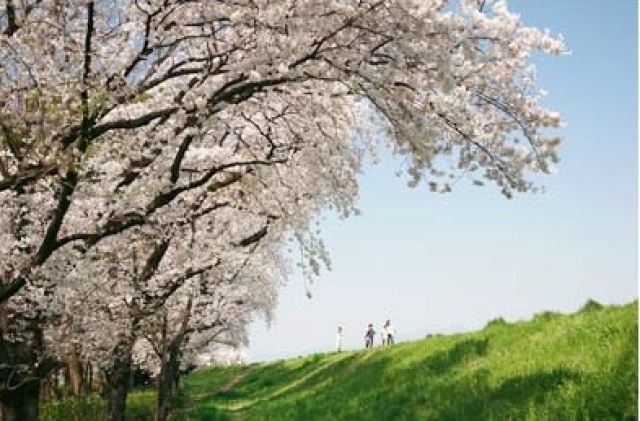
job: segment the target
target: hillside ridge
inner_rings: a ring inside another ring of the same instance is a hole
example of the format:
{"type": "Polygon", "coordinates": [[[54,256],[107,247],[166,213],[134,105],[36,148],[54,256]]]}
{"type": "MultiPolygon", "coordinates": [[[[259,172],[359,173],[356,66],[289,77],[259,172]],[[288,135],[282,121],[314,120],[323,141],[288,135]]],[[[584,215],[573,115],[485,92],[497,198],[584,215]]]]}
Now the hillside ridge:
{"type": "Polygon", "coordinates": [[[590,300],[578,312],[566,315],[548,311],[536,315],[529,321],[507,322],[500,318],[491,321],[480,331],[448,335],[432,335],[424,339],[400,343],[387,348],[318,354],[266,363],[256,363],[228,389],[206,394],[201,393],[210,383],[227,384],[242,371],[242,367],[218,367],[201,370],[186,378],[186,391],[194,400],[188,419],[289,420],[490,420],[637,420],[638,375],[637,370],[638,328],[637,301],[623,305],[604,306],[590,300]]]}

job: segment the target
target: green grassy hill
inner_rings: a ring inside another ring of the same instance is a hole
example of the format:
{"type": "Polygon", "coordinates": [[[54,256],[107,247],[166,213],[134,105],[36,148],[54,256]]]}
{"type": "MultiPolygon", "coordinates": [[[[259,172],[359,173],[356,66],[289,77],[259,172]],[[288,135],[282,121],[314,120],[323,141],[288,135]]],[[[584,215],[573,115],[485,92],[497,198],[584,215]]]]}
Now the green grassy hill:
{"type": "Polygon", "coordinates": [[[191,400],[191,407],[181,418],[195,420],[511,420],[636,420],[638,411],[638,325],[637,302],[622,306],[601,307],[590,301],[580,312],[570,315],[543,313],[526,322],[507,323],[499,319],[491,322],[481,331],[463,334],[430,337],[423,340],[398,344],[388,348],[329,354],[320,354],[282,361],[244,366],[220,367],[200,371],[186,378],[186,391],[191,400]]]}

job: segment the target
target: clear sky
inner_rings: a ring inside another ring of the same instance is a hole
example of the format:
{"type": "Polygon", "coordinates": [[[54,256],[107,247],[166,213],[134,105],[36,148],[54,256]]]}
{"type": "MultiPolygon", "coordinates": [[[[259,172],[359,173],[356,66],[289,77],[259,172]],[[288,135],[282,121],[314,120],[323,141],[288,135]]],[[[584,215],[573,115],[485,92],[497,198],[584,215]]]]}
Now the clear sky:
{"type": "Polygon", "coordinates": [[[545,104],[561,112],[567,124],[560,133],[564,140],[558,173],[544,180],[546,193],[521,195],[510,201],[501,197],[497,189],[460,186],[447,195],[429,193],[425,186],[409,189],[405,180],[394,175],[400,163],[391,159],[367,170],[361,179],[360,216],[341,221],[328,215],[323,221],[324,238],[332,256],[333,270],[325,273],[313,286],[313,297],[308,300],[302,280],[293,278],[282,294],[271,329],[263,321],[252,326],[251,343],[245,355],[249,361],[271,360],[333,350],[336,326],[344,326],[346,349],[362,348],[365,325],[370,322],[379,330],[386,319],[391,319],[396,328],[397,342],[418,339],[428,334],[470,331],[482,328],[491,318],[502,317],[509,321],[530,319],[535,313],[546,311],[574,312],[590,298],[605,304],[623,304],[638,298],[638,104],[637,83],[638,69],[637,0],[510,0],[510,8],[520,14],[525,23],[563,34],[573,54],[560,58],[537,57],[539,85],[550,93],[545,104]]]}

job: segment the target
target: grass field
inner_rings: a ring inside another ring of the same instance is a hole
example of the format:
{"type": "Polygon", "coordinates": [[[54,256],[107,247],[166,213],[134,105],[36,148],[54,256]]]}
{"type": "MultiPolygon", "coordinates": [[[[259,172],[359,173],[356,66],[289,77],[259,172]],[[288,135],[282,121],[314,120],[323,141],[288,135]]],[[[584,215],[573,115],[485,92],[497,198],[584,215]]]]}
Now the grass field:
{"type": "MultiPolygon", "coordinates": [[[[501,319],[492,320],[482,331],[453,335],[438,335],[385,348],[338,353],[319,354],[269,363],[220,367],[200,370],[186,377],[175,403],[185,408],[174,414],[172,421],[257,420],[283,421],[332,420],[410,420],[430,421],[502,420],[597,421],[638,420],[638,301],[626,305],[604,307],[590,301],[577,314],[565,315],[549,312],[536,315],[531,321],[508,323],[501,319]]],[[[46,421],[97,421],[105,419],[104,402],[97,395],[43,405],[41,420],[46,421]]],[[[153,389],[130,393],[126,421],[151,421],[154,417],[155,402],[153,389]]]]}
{"type": "Polygon", "coordinates": [[[228,420],[437,420],[441,421],[480,420],[593,420],[636,420],[638,413],[638,323],[637,302],[622,306],[603,307],[590,301],[577,314],[563,315],[550,312],[537,315],[531,321],[511,323],[498,319],[491,322],[481,331],[463,334],[431,337],[386,348],[339,353],[319,354],[276,362],[241,366],[220,367],[201,370],[185,378],[185,391],[190,406],[178,415],[177,419],[197,421],[228,420]]]}

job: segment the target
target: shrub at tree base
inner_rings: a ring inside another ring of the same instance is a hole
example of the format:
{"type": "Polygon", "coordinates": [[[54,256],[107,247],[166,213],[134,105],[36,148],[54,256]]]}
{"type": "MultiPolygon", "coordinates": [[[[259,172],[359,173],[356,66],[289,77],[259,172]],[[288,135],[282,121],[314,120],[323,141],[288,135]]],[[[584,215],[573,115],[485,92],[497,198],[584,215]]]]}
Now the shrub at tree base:
{"type": "MultiPolygon", "coordinates": [[[[76,397],[63,400],[59,402],[46,404],[42,405],[41,418],[42,421],[102,421],[107,419],[106,406],[105,401],[97,395],[93,395],[88,397],[76,397]]],[[[134,392],[128,396],[125,421],[150,421],[154,419],[155,411],[155,405],[154,394],[150,392],[134,392]]]]}

